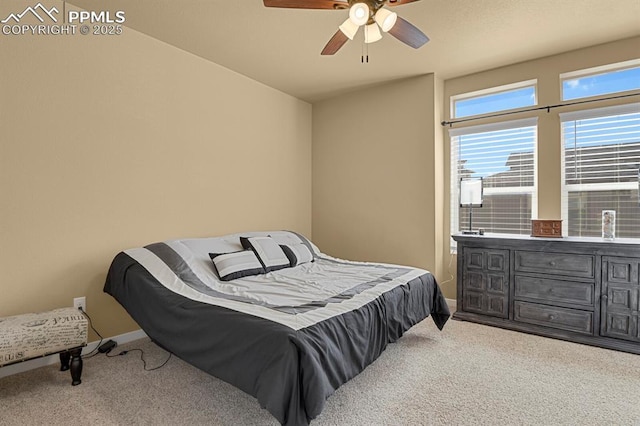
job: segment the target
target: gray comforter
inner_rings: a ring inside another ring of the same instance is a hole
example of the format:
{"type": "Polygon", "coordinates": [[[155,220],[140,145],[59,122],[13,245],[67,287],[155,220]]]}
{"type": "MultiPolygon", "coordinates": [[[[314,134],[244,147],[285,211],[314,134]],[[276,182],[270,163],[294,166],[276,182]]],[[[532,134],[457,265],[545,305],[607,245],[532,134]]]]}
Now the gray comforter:
{"type": "MultiPolygon", "coordinates": [[[[305,326],[293,327],[265,317],[193,299],[172,291],[129,254],[122,252],[115,257],[109,270],[104,289],[122,305],[153,341],[182,359],[256,397],[261,405],[284,425],[306,425],[322,411],[326,400],[338,387],[358,374],[381,354],[389,343],[395,342],[412,326],[430,316],[440,330],[449,318],[449,311],[439,287],[431,274],[425,273],[382,292],[363,305],[337,315],[333,312],[326,319],[308,322],[305,326]]],[[[344,300],[353,299],[357,292],[344,300]]]]}

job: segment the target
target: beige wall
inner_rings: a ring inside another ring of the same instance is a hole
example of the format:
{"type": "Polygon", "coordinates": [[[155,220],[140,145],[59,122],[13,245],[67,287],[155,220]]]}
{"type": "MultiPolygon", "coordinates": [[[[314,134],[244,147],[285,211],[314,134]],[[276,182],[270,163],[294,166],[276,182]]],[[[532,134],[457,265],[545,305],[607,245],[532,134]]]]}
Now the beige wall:
{"type": "MultiPolygon", "coordinates": [[[[111,258],[122,249],[171,238],[219,235],[250,230],[289,229],[311,236],[311,105],[127,28],[121,36],[0,36],[0,316],[71,306],[73,297],[86,296],[88,311],[102,335],[112,336],[139,328],[113,299],[101,291],[111,258]]],[[[17,1],[0,8],[4,17],[6,8],[17,9],[17,1]]]]}
{"type": "Polygon", "coordinates": [[[315,104],[313,110],[313,239],[322,250],[335,256],[358,260],[398,263],[427,268],[437,275],[441,275],[442,205],[444,183],[442,179],[442,146],[441,129],[435,118],[439,113],[441,102],[434,102],[443,85],[432,75],[426,75],[351,93],[315,104]]]}

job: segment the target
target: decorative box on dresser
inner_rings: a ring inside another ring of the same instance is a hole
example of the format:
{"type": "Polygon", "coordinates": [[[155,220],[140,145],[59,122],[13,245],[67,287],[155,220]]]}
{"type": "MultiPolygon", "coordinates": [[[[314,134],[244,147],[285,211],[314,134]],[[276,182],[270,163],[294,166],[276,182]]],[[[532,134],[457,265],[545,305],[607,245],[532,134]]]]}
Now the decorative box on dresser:
{"type": "Polygon", "coordinates": [[[586,344],[640,354],[640,241],[628,239],[607,241],[597,238],[542,238],[492,234],[486,235],[453,235],[457,245],[457,308],[453,318],[586,344]]]}

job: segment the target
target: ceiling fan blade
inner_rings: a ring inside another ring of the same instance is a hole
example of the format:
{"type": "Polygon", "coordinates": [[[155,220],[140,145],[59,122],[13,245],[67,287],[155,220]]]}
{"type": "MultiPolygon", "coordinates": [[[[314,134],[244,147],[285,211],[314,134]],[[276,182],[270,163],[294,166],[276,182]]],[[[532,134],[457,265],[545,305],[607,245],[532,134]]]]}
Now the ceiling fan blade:
{"type": "Polygon", "coordinates": [[[429,39],[421,30],[402,18],[398,17],[395,25],[388,32],[399,40],[415,49],[419,48],[429,41],[429,39]]]}
{"type": "Polygon", "coordinates": [[[264,6],[267,7],[288,8],[309,9],[330,9],[334,10],[341,9],[348,9],[349,5],[347,0],[264,0],[264,6]]]}
{"type": "Polygon", "coordinates": [[[397,6],[418,1],[421,1],[419,0],[388,0],[387,5],[388,6],[390,7],[397,6]]]}
{"type": "Polygon", "coordinates": [[[320,55],[333,55],[349,40],[347,36],[340,30],[338,30],[329,41],[322,51],[320,55]]]}

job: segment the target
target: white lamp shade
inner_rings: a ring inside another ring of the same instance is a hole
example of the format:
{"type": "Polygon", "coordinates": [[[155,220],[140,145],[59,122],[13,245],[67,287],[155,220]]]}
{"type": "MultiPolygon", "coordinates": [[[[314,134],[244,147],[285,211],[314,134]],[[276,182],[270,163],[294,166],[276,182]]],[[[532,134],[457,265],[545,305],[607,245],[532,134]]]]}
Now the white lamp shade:
{"type": "Polygon", "coordinates": [[[481,205],[483,202],[483,184],[482,179],[463,179],[460,183],[460,205],[481,205]]]}
{"type": "Polygon", "coordinates": [[[365,28],[365,43],[372,43],[378,41],[383,38],[382,37],[378,25],[375,23],[368,25],[365,28]]]}
{"type": "Polygon", "coordinates": [[[339,26],[339,28],[342,32],[346,36],[352,41],[359,28],[359,26],[355,24],[349,19],[347,19],[343,24],[339,26]]]}
{"type": "Polygon", "coordinates": [[[378,10],[375,16],[375,20],[384,32],[388,32],[395,24],[397,20],[397,15],[396,13],[384,8],[378,10]]]}
{"type": "Polygon", "coordinates": [[[355,25],[360,26],[364,25],[368,22],[370,15],[370,10],[368,5],[364,3],[355,3],[350,9],[349,14],[349,18],[355,25]]]}

